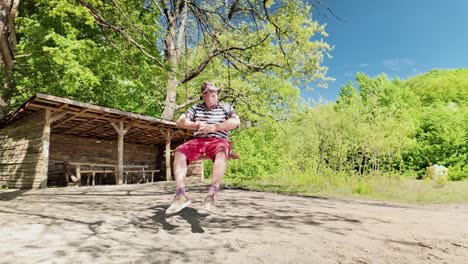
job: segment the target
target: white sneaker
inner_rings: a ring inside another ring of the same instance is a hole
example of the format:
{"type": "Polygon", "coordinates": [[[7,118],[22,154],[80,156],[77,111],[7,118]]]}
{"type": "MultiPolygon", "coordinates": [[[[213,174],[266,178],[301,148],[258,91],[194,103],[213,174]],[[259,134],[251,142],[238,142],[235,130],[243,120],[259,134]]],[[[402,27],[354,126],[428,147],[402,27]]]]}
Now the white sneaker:
{"type": "Polygon", "coordinates": [[[203,208],[208,211],[212,213],[215,213],[216,211],[216,205],[214,196],[210,195],[207,195],[204,201],[203,208]]]}
{"type": "Polygon", "coordinates": [[[176,197],[173,203],[165,210],[166,215],[173,214],[174,214],[180,211],[191,204],[191,201],[185,196],[176,196],[176,197]]]}

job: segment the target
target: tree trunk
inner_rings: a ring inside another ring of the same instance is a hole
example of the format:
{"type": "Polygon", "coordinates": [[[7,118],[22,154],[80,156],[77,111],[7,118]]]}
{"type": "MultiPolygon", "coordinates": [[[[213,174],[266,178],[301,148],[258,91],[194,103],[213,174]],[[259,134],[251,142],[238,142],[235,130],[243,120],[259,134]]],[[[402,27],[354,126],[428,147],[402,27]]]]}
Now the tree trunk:
{"type": "Polygon", "coordinates": [[[169,33],[166,37],[164,43],[165,55],[166,59],[169,63],[170,68],[167,72],[166,77],[167,77],[166,90],[166,96],[164,108],[161,118],[169,120],[172,120],[176,108],[177,88],[179,82],[176,75],[178,56],[177,47],[176,47],[174,38],[175,30],[170,28],[169,33]]]}
{"type": "Polygon", "coordinates": [[[169,64],[169,68],[166,75],[167,79],[166,88],[166,97],[163,111],[161,118],[169,120],[173,119],[175,111],[177,108],[177,88],[180,82],[177,77],[178,64],[181,55],[180,51],[185,34],[186,19],[187,15],[186,12],[187,8],[185,2],[182,6],[178,1],[174,1],[174,5],[179,7],[172,12],[169,11],[169,2],[162,1],[167,8],[165,9],[165,13],[168,20],[168,33],[164,40],[164,52],[166,59],[169,64]]]}
{"type": "Polygon", "coordinates": [[[12,97],[16,87],[13,74],[12,72],[8,71],[6,75],[6,78],[4,84],[3,83],[4,88],[2,93],[0,93],[0,119],[7,115],[10,110],[10,101],[12,97]]]}
{"type": "Polygon", "coordinates": [[[168,79],[166,87],[166,96],[164,109],[161,117],[162,119],[171,120],[173,119],[175,111],[177,106],[176,102],[177,90],[176,91],[178,84],[179,81],[174,77],[170,79],[168,79]]]}
{"type": "Polygon", "coordinates": [[[4,89],[0,94],[0,118],[4,117],[10,111],[10,101],[16,88],[14,79],[13,70],[14,59],[16,54],[16,36],[14,28],[14,22],[19,4],[20,0],[0,0],[0,52],[2,60],[6,70],[6,77],[3,85],[4,89]]]}

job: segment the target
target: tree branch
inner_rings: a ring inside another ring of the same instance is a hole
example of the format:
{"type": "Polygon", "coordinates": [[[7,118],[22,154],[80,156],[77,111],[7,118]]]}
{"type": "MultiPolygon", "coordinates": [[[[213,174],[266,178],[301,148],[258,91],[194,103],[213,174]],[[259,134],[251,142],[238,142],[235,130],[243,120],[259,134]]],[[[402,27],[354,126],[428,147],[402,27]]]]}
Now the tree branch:
{"type": "Polygon", "coordinates": [[[118,9],[121,14],[127,21],[131,26],[137,29],[141,34],[141,35],[146,42],[147,43],[151,45],[152,43],[146,39],[145,34],[145,32],[143,30],[136,26],[134,24],[128,17],[126,13],[122,10],[115,0],[112,0],[112,2],[117,9],[118,9]]]}
{"type": "Polygon", "coordinates": [[[275,67],[282,68],[283,66],[279,64],[275,63],[270,63],[259,65],[255,65],[247,62],[243,60],[238,57],[234,56],[230,53],[226,53],[228,54],[228,56],[237,61],[248,68],[251,71],[256,72],[264,70],[270,67],[275,67]]]}
{"type": "Polygon", "coordinates": [[[124,56],[120,50],[120,49],[116,44],[112,42],[113,41],[109,39],[106,33],[103,33],[104,38],[108,41],[108,42],[118,53],[122,59],[122,60],[128,64],[133,64],[128,58],[124,56]]]}
{"type": "Polygon", "coordinates": [[[184,103],[179,105],[177,105],[175,109],[178,110],[184,108],[189,105],[194,103],[200,100],[199,98],[197,98],[188,100],[184,103]]]}
{"type": "Polygon", "coordinates": [[[282,126],[280,122],[284,120],[285,119],[281,118],[278,119],[273,116],[269,114],[264,114],[257,111],[253,109],[253,106],[247,101],[249,100],[243,99],[248,96],[246,96],[238,92],[235,98],[240,100],[241,101],[242,101],[249,111],[250,112],[254,114],[264,118],[265,117],[269,118],[277,123],[284,133],[286,133],[286,131],[282,126]]]}
{"type": "Polygon", "coordinates": [[[180,13],[180,22],[178,28],[177,47],[179,51],[181,50],[183,41],[184,40],[186,23],[187,19],[187,6],[186,1],[182,1],[181,5],[179,6],[181,9],[179,13],[180,13]]]}
{"type": "Polygon", "coordinates": [[[166,68],[166,67],[160,60],[146,52],[146,51],[143,46],[136,41],[125,31],[118,27],[111,24],[104,19],[94,7],[89,4],[86,3],[81,0],[76,0],[76,2],[85,7],[90,11],[92,16],[96,19],[96,22],[102,26],[119,33],[131,43],[143,54],[148,58],[155,62],[161,67],[166,68]]]}
{"type": "Polygon", "coordinates": [[[220,49],[214,48],[205,59],[203,62],[202,62],[188,73],[184,80],[179,83],[184,83],[189,81],[199,75],[206,67],[211,60],[217,56],[221,54],[227,53],[229,56],[253,71],[260,71],[272,66],[281,67],[281,65],[274,63],[270,63],[263,65],[255,65],[247,62],[235,56],[229,52],[234,50],[241,51],[245,51],[253,48],[261,44],[267,40],[269,35],[267,34],[264,38],[257,42],[247,47],[235,47],[235,46],[224,48],[226,49],[220,49]]]}
{"type": "MultiPolygon", "coordinates": [[[[278,43],[280,50],[284,57],[285,58],[287,57],[282,44],[283,41],[282,40],[280,27],[270,18],[266,5],[267,0],[264,0],[263,2],[263,6],[266,17],[269,23],[270,22],[275,28],[275,32],[278,39],[278,43]]],[[[286,59],[286,62],[289,68],[291,68],[288,61],[286,59]]]]}
{"type": "Polygon", "coordinates": [[[239,0],[234,0],[232,4],[229,11],[227,18],[229,20],[231,20],[234,14],[237,10],[237,6],[239,2],[239,0]]]}

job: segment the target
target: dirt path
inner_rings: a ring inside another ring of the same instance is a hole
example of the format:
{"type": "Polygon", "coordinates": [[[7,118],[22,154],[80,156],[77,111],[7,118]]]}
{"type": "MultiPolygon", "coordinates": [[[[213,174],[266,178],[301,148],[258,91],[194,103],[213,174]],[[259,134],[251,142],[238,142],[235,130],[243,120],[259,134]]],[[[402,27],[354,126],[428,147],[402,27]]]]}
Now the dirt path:
{"type": "Polygon", "coordinates": [[[218,215],[206,214],[201,207],[206,187],[195,185],[188,186],[189,195],[194,202],[191,207],[174,216],[166,217],[164,211],[173,196],[173,184],[162,183],[139,185],[85,187],[6,192],[0,193],[0,263],[243,263],[468,263],[468,204],[437,206],[413,206],[354,200],[343,200],[290,196],[238,190],[223,190],[220,194],[218,215]]]}

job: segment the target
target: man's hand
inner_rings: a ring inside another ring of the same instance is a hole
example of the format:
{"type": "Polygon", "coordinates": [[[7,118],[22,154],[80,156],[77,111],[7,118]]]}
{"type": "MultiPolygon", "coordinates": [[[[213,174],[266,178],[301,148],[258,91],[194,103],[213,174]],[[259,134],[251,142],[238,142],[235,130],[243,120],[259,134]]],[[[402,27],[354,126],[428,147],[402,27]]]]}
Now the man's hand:
{"type": "Polygon", "coordinates": [[[201,123],[197,132],[201,134],[205,134],[215,132],[217,131],[216,126],[217,125],[211,124],[205,124],[201,123]]]}
{"type": "Polygon", "coordinates": [[[197,130],[197,131],[205,124],[199,121],[195,121],[194,124],[195,122],[195,128],[196,126],[195,130],[197,130]]]}

